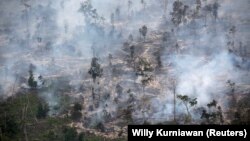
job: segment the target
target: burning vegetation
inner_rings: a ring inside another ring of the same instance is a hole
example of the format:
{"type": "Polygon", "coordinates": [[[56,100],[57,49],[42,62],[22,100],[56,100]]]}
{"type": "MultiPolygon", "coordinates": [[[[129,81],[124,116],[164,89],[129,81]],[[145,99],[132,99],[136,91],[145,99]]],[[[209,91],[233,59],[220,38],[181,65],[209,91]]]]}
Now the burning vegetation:
{"type": "Polygon", "coordinates": [[[20,2],[3,0],[0,3],[0,124],[0,141],[32,140],[41,141],[67,141],[100,140],[111,141],[126,140],[127,124],[217,124],[221,125],[250,123],[250,79],[249,20],[249,15],[244,12],[250,8],[248,0],[242,0],[236,3],[232,0],[181,0],[132,0],[123,1],[109,0],[93,0],[75,1],[71,0],[39,1],[24,0],[20,2]]]}

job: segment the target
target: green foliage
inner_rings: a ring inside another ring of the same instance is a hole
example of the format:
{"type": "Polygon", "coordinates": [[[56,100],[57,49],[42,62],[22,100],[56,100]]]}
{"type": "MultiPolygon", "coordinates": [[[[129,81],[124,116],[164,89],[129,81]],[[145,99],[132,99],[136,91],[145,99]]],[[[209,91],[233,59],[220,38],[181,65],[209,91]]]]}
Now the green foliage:
{"type": "Polygon", "coordinates": [[[222,109],[220,106],[217,106],[217,102],[218,101],[214,100],[213,101],[207,104],[208,110],[209,108],[208,112],[206,109],[203,109],[201,117],[201,119],[205,119],[204,125],[205,124],[222,124],[224,123],[224,119],[222,109]]]}
{"type": "Polygon", "coordinates": [[[34,80],[33,71],[31,70],[30,69],[29,74],[28,85],[32,88],[36,88],[37,86],[37,81],[34,80]]]}
{"type": "Polygon", "coordinates": [[[14,117],[7,115],[9,116],[3,117],[0,119],[1,120],[0,124],[1,134],[3,134],[3,135],[7,137],[5,138],[15,138],[15,137],[20,131],[20,125],[18,123],[17,119],[14,118],[14,117]]]}
{"type": "Polygon", "coordinates": [[[45,118],[46,118],[47,115],[49,111],[49,107],[47,103],[43,103],[39,102],[38,104],[38,108],[37,112],[36,117],[40,119],[45,118]]]}
{"type": "Polygon", "coordinates": [[[79,103],[75,103],[73,109],[74,107],[74,111],[81,111],[82,109],[82,105],[79,103]]]}
{"type": "Polygon", "coordinates": [[[186,95],[177,95],[177,98],[181,100],[183,103],[190,104],[191,107],[196,105],[197,103],[197,98],[192,99],[190,98],[186,95]]]}
{"type": "Polygon", "coordinates": [[[75,121],[79,121],[82,117],[82,113],[78,111],[72,111],[71,114],[71,119],[75,121]]]}
{"type": "Polygon", "coordinates": [[[77,132],[75,128],[65,127],[64,131],[63,129],[64,137],[64,141],[77,141],[78,140],[77,136],[77,132]]]}
{"type": "Polygon", "coordinates": [[[212,102],[207,104],[208,109],[209,108],[218,106],[217,105],[217,102],[218,101],[214,100],[212,102]]]}
{"type": "Polygon", "coordinates": [[[84,137],[84,133],[80,133],[78,139],[78,141],[84,141],[85,140],[84,137]]]}
{"type": "Polygon", "coordinates": [[[182,101],[186,108],[187,112],[187,116],[185,118],[185,122],[187,123],[191,122],[192,118],[189,108],[195,106],[197,103],[197,98],[193,98],[193,99],[189,97],[186,95],[177,95],[177,98],[182,101]]]}
{"type": "MultiPolygon", "coordinates": [[[[22,129],[24,123],[26,123],[27,131],[29,140],[40,141],[98,141],[103,140],[103,137],[98,136],[90,134],[82,133],[78,134],[74,128],[67,127],[71,121],[69,118],[65,117],[64,118],[60,117],[49,117],[35,120],[35,118],[39,108],[38,107],[42,105],[46,105],[46,103],[38,97],[37,91],[31,91],[30,93],[20,94],[13,97],[4,101],[0,101],[0,128],[2,135],[0,132],[0,140],[6,141],[10,141],[25,140],[25,138],[22,129]],[[24,106],[25,108],[27,104],[29,100],[29,102],[26,115],[26,119],[22,119],[23,112],[24,106]]],[[[109,139],[104,139],[107,141],[118,141],[118,139],[113,140],[109,139]]],[[[70,102],[66,102],[64,103],[69,105],[65,107],[69,107],[70,102]]],[[[125,139],[119,139],[120,141],[125,139]]],[[[66,100],[61,99],[64,101],[66,100]]],[[[80,108],[75,108],[78,109],[80,108]]]]}
{"type": "Polygon", "coordinates": [[[43,136],[50,141],[56,140],[58,137],[56,133],[54,131],[50,130],[43,136]]]}
{"type": "Polygon", "coordinates": [[[71,119],[75,121],[79,121],[82,117],[82,112],[81,114],[82,106],[80,103],[75,103],[73,107],[73,109],[71,113],[71,119]]]}
{"type": "Polygon", "coordinates": [[[22,134],[22,128],[24,123],[28,124],[34,122],[34,119],[35,115],[34,114],[37,108],[36,106],[37,106],[38,99],[36,95],[27,93],[28,94],[22,94],[15,96],[14,96],[9,99],[0,102],[0,127],[2,132],[3,140],[10,141],[15,141],[23,137],[22,134]],[[27,112],[24,120],[23,116],[24,110],[26,106],[27,112]],[[27,102],[29,99],[29,104],[27,108],[27,102]]]}

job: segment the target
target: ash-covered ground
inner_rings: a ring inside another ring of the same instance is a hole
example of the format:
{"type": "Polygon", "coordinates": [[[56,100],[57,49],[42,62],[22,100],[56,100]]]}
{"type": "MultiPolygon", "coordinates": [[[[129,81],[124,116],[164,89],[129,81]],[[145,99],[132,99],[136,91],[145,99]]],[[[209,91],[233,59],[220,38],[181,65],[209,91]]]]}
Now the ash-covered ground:
{"type": "MultiPolygon", "coordinates": [[[[82,1],[64,0],[24,0],[18,1],[0,0],[0,94],[2,102],[28,95],[36,95],[47,107],[44,118],[60,118],[70,119],[64,124],[77,130],[77,134],[88,133],[110,139],[126,137],[127,124],[249,124],[250,114],[249,96],[250,92],[250,62],[249,35],[250,23],[249,14],[250,2],[246,0],[240,0],[236,2],[232,0],[129,0],[122,1],[110,0],[86,0],[82,1]]],[[[32,132],[33,126],[20,122],[21,137],[28,139],[33,137],[28,135],[26,130],[32,132]]],[[[21,112],[29,112],[30,102],[28,97],[24,102],[24,108],[21,112]]],[[[38,117],[39,108],[34,107],[34,116],[36,123],[42,124],[38,117]]],[[[1,126],[5,118],[8,113],[5,109],[1,115],[1,126]]],[[[4,127],[0,126],[4,137],[8,132],[4,127]]]]}

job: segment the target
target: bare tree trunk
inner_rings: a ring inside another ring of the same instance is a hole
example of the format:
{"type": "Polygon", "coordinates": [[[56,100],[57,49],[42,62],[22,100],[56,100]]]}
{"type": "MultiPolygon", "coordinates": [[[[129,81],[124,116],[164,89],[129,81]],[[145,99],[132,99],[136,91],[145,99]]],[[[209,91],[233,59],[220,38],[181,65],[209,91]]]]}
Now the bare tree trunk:
{"type": "Polygon", "coordinates": [[[4,115],[5,117],[5,122],[4,124],[5,130],[7,126],[6,121],[7,123],[6,119],[7,121],[6,110],[4,115]]]}
{"type": "Polygon", "coordinates": [[[2,129],[0,127],[0,140],[3,141],[2,134],[2,129]]]}
{"type": "Polygon", "coordinates": [[[24,136],[25,137],[25,141],[28,141],[27,135],[26,124],[26,106],[25,104],[22,110],[22,116],[23,126],[22,124],[23,128],[22,126],[23,130],[24,136]]]}
{"type": "Polygon", "coordinates": [[[167,14],[167,10],[168,0],[164,0],[164,16],[168,15],[167,14]]]}
{"type": "Polygon", "coordinates": [[[27,131],[26,124],[27,114],[27,110],[28,104],[27,104],[24,110],[24,127],[23,131],[25,136],[25,141],[28,141],[27,131]]]}
{"type": "Polygon", "coordinates": [[[142,86],[143,94],[144,97],[145,95],[145,86],[142,86]]]}
{"type": "Polygon", "coordinates": [[[187,111],[188,118],[188,122],[192,121],[191,120],[191,114],[188,107],[187,103],[184,103],[185,106],[187,111]]]}
{"type": "Polygon", "coordinates": [[[5,73],[5,83],[7,83],[8,70],[7,66],[6,65],[4,69],[5,73]]]}
{"type": "Polygon", "coordinates": [[[174,77],[171,81],[172,83],[172,87],[174,98],[174,110],[173,108],[174,112],[173,110],[174,118],[174,122],[176,122],[176,92],[177,82],[175,78],[174,77]]]}
{"type": "Polygon", "coordinates": [[[174,94],[174,122],[176,122],[176,88],[175,87],[173,92],[174,94]]]}
{"type": "Polygon", "coordinates": [[[26,141],[30,141],[28,139],[26,127],[26,123],[25,122],[24,128],[25,140],[26,141]]]}
{"type": "Polygon", "coordinates": [[[207,14],[205,12],[205,27],[207,27],[207,14]]]}
{"type": "Polygon", "coordinates": [[[30,114],[31,112],[33,116],[34,114],[34,118],[36,122],[37,124],[38,122],[36,115],[32,110],[31,107],[29,107],[27,109],[29,108],[30,112],[30,114]]]}
{"type": "Polygon", "coordinates": [[[27,112],[29,105],[29,101],[28,94],[26,94],[26,96],[27,104],[24,106],[23,111],[23,121],[24,121],[23,125],[24,123],[23,128],[23,132],[25,137],[25,141],[30,141],[28,139],[27,130],[27,126],[26,122],[27,116],[27,112]]]}
{"type": "Polygon", "coordinates": [[[16,82],[17,80],[17,76],[15,76],[15,79],[14,84],[12,89],[11,98],[11,104],[13,101],[13,97],[15,89],[16,82]]]}
{"type": "Polygon", "coordinates": [[[187,111],[187,114],[190,115],[190,114],[187,104],[184,104],[187,111]]]}
{"type": "Polygon", "coordinates": [[[146,119],[145,112],[146,114],[146,102],[145,89],[145,85],[141,86],[143,87],[143,125],[145,123],[146,119]]]}

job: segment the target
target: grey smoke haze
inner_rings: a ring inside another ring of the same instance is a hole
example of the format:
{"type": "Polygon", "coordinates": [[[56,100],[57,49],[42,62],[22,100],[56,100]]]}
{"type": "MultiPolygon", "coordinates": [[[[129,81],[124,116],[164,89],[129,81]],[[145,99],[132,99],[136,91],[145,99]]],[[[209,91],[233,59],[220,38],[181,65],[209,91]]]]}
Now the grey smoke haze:
{"type": "MultiPolygon", "coordinates": [[[[28,78],[28,70],[31,63],[37,67],[34,71],[36,79],[40,74],[46,78],[56,78],[64,75],[71,76],[70,84],[78,90],[81,86],[82,81],[88,81],[89,77],[87,73],[93,53],[100,58],[101,64],[105,67],[109,66],[107,57],[109,53],[121,52],[123,43],[127,40],[129,33],[133,35],[136,42],[139,38],[138,29],[143,25],[147,25],[150,33],[154,31],[169,32],[176,27],[171,23],[171,18],[170,14],[174,0],[168,0],[167,13],[166,17],[167,21],[167,26],[162,26],[164,21],[163,16],[163,0],[146,0],[146,10],[144,11],[140,1],[142,0],[134,0],[129,15],[128,12],[127,1],[113,0],[92,0],[93,7],[97,9],[97,13],[105,18],[102,25],[105,35],[101,36],[99,31],[92,30],[91,26],[85,23],[85,18],[79,11],[81,0],[22,0],[18,1],[14,0],[0,0],[0,86],[1,96],[9,96],[15,93],[11,90],[16,90],[27,83],[21,81],[21,77],[28,78]],[[117,6],[121,10],[120,20],[116,20],[115,25],[116,31],[112,37],[109,36],[112,26],[110,22],[110,17],[111,13],[115,13],[117,6]],[[122,32],[122,37],[118,39],[119,32],[122,32]]],[[[227,42],[228,42],[227,35],[232,25],[236,26],[235,43],[238,47],[241,41],[246,48],[249,54],[249,16],[249,12],[250,4],[248,0],[240,0],[236,2],[233,0],[220,0],[221,5],[219,9],[218,18],[216,22],[209,14],[207,20],[207,27],[204,27],[204,19],[199,19],[191,21],[175,30],[177,32],[170,35],[174,38],[172,42],[163,46],[166,48],[173,48],[176,42],[180,45],[180,49],[174,53],[170,54],[167,49],[162,52],[163,64],[171,66],[171,71],[162,75],[164,80],[160,80],[162,87],[162,92],[150,100],[151,111],[145,114],[141,114],[141,110],[138,109],[132,114],[135,119],[147,116],[151,122],[155,122],[171,120],[173,111],[173,95],[171,90],[165,86],[164,81],[168,81],[168,77],[172,75],[177,76],[177,93],[198,98],[198,106],[205,105],[215,98],[219,100],[224,98],[228,91],[227,80],[231,80],[239,83],[250,83],[249,77],[243,76],[244,72],[235,66],[238,65],[249,70],[250,64],[249,60],[245,63],[242,62],[241,58],[234,54],[228,53],[227,42]]],[[[101,102],[102,105],[108,104],[107,110],[111,112],[117,111],[117,106],[113,101],[101,102]]],[[[49,104],[54,106],[57,101],[53,95],[54,91],[50,93],[44,94],[49,104]]],[[[110,92],[113,97],[116,93],[107,86],[110,85],[114,88],[116,84],[102,84],[105,82],[101,83],[104,87],[102,91],[110,92]]],[[[98,119],[102,119],[102,107],[93,111],[98,115],[98,119]]],[[[142,98],[141,93],[137,88],[132,88],[135,94],[138,99],[142,98]]],[[[180,114],[185,113],[183,106],[179,103],[177,112],[180,114]]],[[[184,3],[190,6],[196,2],[192,0],[183,0],[184,3]]],[[[130,84],[124,84],[123,87],[134,87],[130,84]]],[[[121,79],[127,79],[125,74],[120,76],[121,79]]],[[[227,101],[222,101],[223,105],[227,105],[227,101]]],[[[122,101],[129,99],[126,95],[122,101]]],[[[206,0],[211,3],[216,0],[206,0]]],[[[100,81],[107,81],[106,78],[100,81]]]]}

